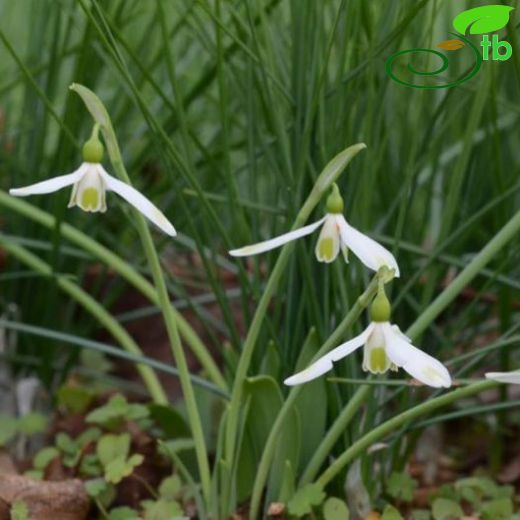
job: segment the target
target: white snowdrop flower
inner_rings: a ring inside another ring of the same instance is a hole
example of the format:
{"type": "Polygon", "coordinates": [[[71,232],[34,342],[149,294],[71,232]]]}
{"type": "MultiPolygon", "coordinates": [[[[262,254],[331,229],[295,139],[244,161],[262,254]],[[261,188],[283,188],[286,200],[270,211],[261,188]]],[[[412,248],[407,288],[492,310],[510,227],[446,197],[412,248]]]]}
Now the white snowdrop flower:
{"type": "Polygon", "coordinates": [[[77,206],[87,212],[105,212],[107,208],[106,203],[106,191],[113,191],[133,206],[158,227],[168,235],[175,236],[176,232],[173,226],[166,217],[158,208],[136,189],[108,174],[101,164],[103,156],[103,146],[97,136],[98,128],[96,124],[90,139],[83,146],[83,162],[78,169],[69,174],[56,177],[26,187],[10,189],[9,193],[14,196],[24,197],[30,195],[51,193],[71,185],[73,186],[70,200],[68,207],[77,206]]]}
{"type": "Polygon", "coordinates": [[[310,234],[321,227],[321,231],[319,235],[315,250],[317,260],[321,262],[330,263],[334,261],[341,250],[345,259],[348,263],[348,251],[350,250],[370,269],[377,271],[382,267],[386,267],[394,271],[394,276],[399,277],[399,268],[395,258],[392,253],[371,238],[357,230],[348,223],[343,215],[344,204],[337,185],[333,184],[332,193],[328,196],[326,205],[327,211],[326,216],[314,223],[289,232],[272,239],[230,251],[230,255],[238,257],[254,255],[274,249],[284,244],[310,234]]]}
{"type": "Polygon", "coordinates": [[[435,388],[450,387],[452,383],[450,375],[445,366],[433,357],[420,350],[411,344],[411,340],[402,333],[397,326],[390,323],[390,304],[380,285],[380,289],[371,307],[371,322],[365,330],[358,336],[337,347],[302,371],[286,379],[284,383],[290,386],[301,384],[312,380],[331,370],[334,362],[339,361],[353,352],[360,347],[364,345],[363,370],[376,374],[381,374],[391,370],[402,368],[419,382],[435,388]]]}
{"type": "Polygon", "coordinates": [[[502,383],[511,384],[520,384],[520,369],[519,371],[503,372],[490,372],[485,374],[486,378],[502,383]]]}

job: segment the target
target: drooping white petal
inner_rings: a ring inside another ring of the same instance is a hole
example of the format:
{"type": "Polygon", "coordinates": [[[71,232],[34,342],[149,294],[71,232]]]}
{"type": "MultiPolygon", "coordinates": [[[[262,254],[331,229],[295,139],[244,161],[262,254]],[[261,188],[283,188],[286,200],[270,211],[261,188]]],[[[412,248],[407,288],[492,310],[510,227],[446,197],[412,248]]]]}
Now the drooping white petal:
{"type": "Polygon", "coordinates": [[[450,374],[446,368],[441,362],[417,348],[403,338],[401,333],[397,333],[388,322],[383,324],[383,331],[385,338],[387,355],[394,364],[401,367],[413,377],[424,384],[435,388],[446,387],[450,387],[452,383],[450,374]]]}
{"type": "Polygon", "coordinates": [[[409,343],[413,342],[412,341],[411,338],[410,338],[403,333],[400,329],[398,325],[394,324],[391,325],[393,331],[397,334],[401,336],[403,339],[409,343]]]}
{"type": "Polygon", "coordinates": [[[332,361],[337,361],[345,357],[351,353],[358,348],[365,344],[374,329],[375,323],[370,323],[366,329],[362,333],[356,337],[340,345],[328,353],[327,356],[329,356],[332,361]]]}
{"type": "Polygon", "coordinates": [[[349,225],[343,215],[337,214],[336,219],[340,232],[342,243],[348,247],[367,267],[377,272],[381,267],[385,266],[395,271],[395,277],[399,277],[400,274],[398,265],[396,260],[392,253],[375,241],[357,230],[353,227],[349,225]]]}
{"type": "Polygon", "coordinates": [[[82,176],[85,170],[85,163],[83,163],[77,170],[69,174],[56,177],[25,187],[19,188],[14,188],[9,190],[10,195],[22,197],[39,194],[45,194],[57,191],[65,187],[76,183],[82,176]]]}
{"type": "Polygon", "coordinates": [[[325,217],[316,222],[289,232],[271,239],[237,249],[229,251],[230,256],[238,257],[254,255],[274,249],[286,243],[307,235],[314,231],[325,221],[326,217],[325,217]]]}
{"type": "Polygon", "coordinates": [[[511,372],[490,372],[485,374],[485,377],[492,380],[503,383],[512,384],[520,384],[520,371],[513,371],[511,372]]]}
{"type": "Polygon", "coordinates": [[[105,212],[107,208],[106,203],[106,188],[104,179],[100,172],[101,166],[99,163],[84,163],[84,171],[80,179],[74,185],[68,207],[79,206],[83,211],[90,212],[105,212]]]}
{"type": "Polygon", "coordinates": [[[336,220],[335,215],[327,214],[315,248],[316,259],[321,262],[330,263],[334,261],[338,255],[340,250],[340,238],[339,229],[336,220]]]}
{"type": "Polygon", "coordinates": [[[320,358],[308,367],[285,380],[284,384],[291,386],[308,382],[320,376],[329,371],[333,368],[333,362],[342,359],[364,344],[373,328],[371,323],[360,335],[340,345],[325,355],[320,358]]]}
{"type": "Polygon", "coordinates": [[[108,190],[115,192],[133,206],[158,227],[167,234],[171,236],[175,236],[176,232],[174,227],[162,212],[156,206],[137,190],[131,186],[111,176],[100,166],[101,170],[101,174],[106,184],[108,190]]]}
{"type": "Polygon", "coordinates": [[[292,386],[305,383],[317,378],[318,377],[329,371],[333,368],[333,363],[329,356],[324,356],[320,358],[314,363],[305,369],[288,378],[283,381],[285,385],[292,386]]]}

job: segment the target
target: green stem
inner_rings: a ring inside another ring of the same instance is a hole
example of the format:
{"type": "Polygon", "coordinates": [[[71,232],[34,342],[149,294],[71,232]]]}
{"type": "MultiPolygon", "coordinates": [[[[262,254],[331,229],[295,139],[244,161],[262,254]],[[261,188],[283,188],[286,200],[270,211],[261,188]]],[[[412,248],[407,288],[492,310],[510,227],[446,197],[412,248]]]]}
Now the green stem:
{"type": "Polygon", "coordinates": [[[482,381],[463,388],[461,388],[422,403],[390,419],[374,429],[355,442],[336,459],[321,475],[315,482],[324,487],[347,465],[354,460],[370,446],[403,426],[407,423],[419,417],[430,413],[444,406],[451,404],[456,401],[463,398],[470,397],[479,393],[496,387],[500,384],[493,381],[482,381]]]}
{"type": "Polygon", "coordinates": [[[369,385],[362,385],[356,392],[343,409],[330,428],[307,465],[299,481],[299,487],[312,482],[318,473],[324,461],[331,452],[339,437],[345,432],[347,427],[351,420],[363,404],[369,397],[373,388],[369,385]]]}
{"type": "MultiPolygon", "coordinates": [[[[109,266],[148,299],[153,305],[159,306],[159,301],[157,293],[153,285],[121,258],[110,250],[71,225],[62,222],[59,227],[59,231],[62,236],[97,258],[105,264],[109,266]]],[[[193,353],[210,379],[223,390],[227,392],[227,384],[218,367],[195,331],[180,313],[175,308],[174,311],[180,332],[193,353]]],[[[23,200],[13,197],[0,190],[0,205],[16,212],[38,223],[51,230],[55,230],[56,218],[52,215],[23,200]]]]}
{"type": "MultiPolygon", "coordinates": [[[[177,325],[176,314],[171,304],[166,284],[157,252],[154,245],[150,230],[147,223],[138,211],[134,211],[137,228],[156,288],[158,299],[158,304],[162,311],[175,362],[179,371],[179,376],[194,442],[204,500],[208,505],[210,497],[210,469],[203,429],[187,362],[181,342],[177,325]]],[[[112,164],[119,177],[125,182],[130,184],[130,180],[122,161],[112,159],[112,164]]]]}
{"type": "MultiPolygon", "coordinates": [[[[256,476],[252,493],[249,519],[254,520],[258,517],[258,512],[262,495],[269,471],[270,465],[278,443],[279,435],[285,420],[292,408],[303,386],[296,386],[291,388],[287,398],[283,404],[271,428],[256,472],[256,476]]],[[[372,279],[364,293],[358,298],[345,317],[321,347],[314,357],[313,361],[319,358],[339,343],[346,331],[359,317],[361,313],[368,305],[376,293],[378,285],[378,277],[376,274],[372,279]]],[[[353,399],[357,399],[355,395],[353,399]]]]}
{"type": "MultiPolygon", "coordinates": [[[[295,243],[291,242],[283,246],[257,307],[251,324],[246,337],[237,368],[231,395],[228,418],[225,433],[224,456],[229,467],[233,468],[235,449],[241,404],[243,386],[251,361],[253,353],[269,303],[277,289],[279,281],[284,271],[295,243]]],[[[299,228],[305,223],[313,210],[333,183],[348,164],[366,145],[360,143],[349,147],[331,160],[327,165],[317,180],[310,194],[297,215],[293,225],[291,229],[299,228]]]]}
{"type": "MultiPolygon", "coordinates": [[[[107,329],[126,351],[134,355],[143,356],[139,347],[123,327],[102,306],[80,287],[64,276],[56,275],[52,270],[51,266],[46,263],[23,247],[7,240],[0,234],[0,243],[4,249],[35,271],[47,276],[54,276],[59,287],[76,301],[91,314],[107,329]]],[[[168,400],[154,370],[145,365],[137,364],[136,367],[153,401],[159,404],[167,404],[168,400]]]]}
{"type": "MultiPolygon", "coordinates": [[[[188,366],[177,327],[177,316],[171,304],[164,276],[161,267],[158,254],[155,248],[150,230],[145,219],[138,210],[132,209],[136,225],[155,285],[158,299],[158,305],[162,312],[175,362],[178,370],[190,426],[193,437],[203,496],[207,507],[209,505],[211,481],[209,463],[203,429],[188,366]]],[[[76,92],[82,99],[95,122],[99,123],[113,168],[120,179],[130,185],[130,179],[124,165],[119,146],[108,112],[99,98],[88,88],[79,84],[73,84],[69,87],[76,92]]]]}

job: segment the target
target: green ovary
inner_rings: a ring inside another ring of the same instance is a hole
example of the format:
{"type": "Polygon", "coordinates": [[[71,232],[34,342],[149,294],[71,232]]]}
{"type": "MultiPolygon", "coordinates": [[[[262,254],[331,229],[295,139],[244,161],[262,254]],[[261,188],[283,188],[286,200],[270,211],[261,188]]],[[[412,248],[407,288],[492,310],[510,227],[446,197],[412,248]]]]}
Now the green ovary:
{"type": "Polygon", "coordinates": [[[334,245],[333,240],[332,238],[324,238],[320,240],[319,247],[319,252],[321,257],[325,260],[332,260],[333,256],[334,245]]]}
{"type": "Polygon", "coordinates": [[[386,353],[384,348],[380,347],[371,349],[370,353],[369,362],[369,368],[370,372],[375,373],[384,373],[388,368],[388,361],[386,353]]]}
{"type": "Polygon", "coordinates": [[[98,190],[94,188],[86,188],[82,193],[82,201],[81,199],[83,209],[87,210],[89,209],[94,210],[98,208],[99,194],[98,190]]]}

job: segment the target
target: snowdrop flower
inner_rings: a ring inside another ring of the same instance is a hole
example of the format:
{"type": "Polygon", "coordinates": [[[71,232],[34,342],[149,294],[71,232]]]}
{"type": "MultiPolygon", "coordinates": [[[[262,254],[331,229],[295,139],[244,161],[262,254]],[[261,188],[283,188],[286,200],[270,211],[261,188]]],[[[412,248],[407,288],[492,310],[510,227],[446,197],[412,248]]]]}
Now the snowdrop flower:
{"type": "Polygon", "coordinates": [[[175,236],[176,232],[173,226],[161,211],[136,189],[108,174],[101,164],[104,148],[97,136],[99,128],[96,124],[91,137],[83,147],[82,153],[84,161],[77,170],[69,174],[56,177],[26,187],[10,189],[9,193],[14,196],[23,197],[36,194],[45,194],[57,191],[72,184],[72,193],[68,207],[77,206],[87,212],[106,212],[106,191],[113,191],[133,206],[158,227],[168,235],[175,236]]]}
{"type": "Polygon", "coordinates": [[[400,366],[415,379],[426,385],[437,388],[451,386],[451,377],[445,366],[434,358],[420,350],[411,344],[411,340],[401,332],[397,326],[390,323],[390,304],[381,285],[379,291],[371,306],[371,324],[358,336],[332,350],[302,371],[286,379],[284,383],[290,386],[305,383],[319,377],[333,368],[333,363],[342,359],[364,345],[363,370],[376,374],[386,373],[389,369],[396,371],[400,366]]]}
{"type": "Polygon", "coordinates": [[[492,380],[503,383],[514,384],[520,384],[520,369],[519,371],[505,372],[490,372],[485,374],[485,377],[492,380]]]}
{"type": "Polygon", "coordinates": [[[343,215],[344,204],[337,185],[333,184],[331,193],[327,199],[326,205],[327,213],[322,219],[314,223],[289,232],[272,239],[230,251],[230,255],[238,257],[259,254],[276,248],[286,243],[310,234],[321,226],[321,230],[315,250],[316,258],[321,262],[330,263],[334,261],[341,250],[345,259],[348,263],[348,252],[349,248],[369,269],[377,271],[384,266],[394,270],[394,276],[399,277],[399,269],[395,258],[388,250],[372,239],[350,226],[343,215]]]}

